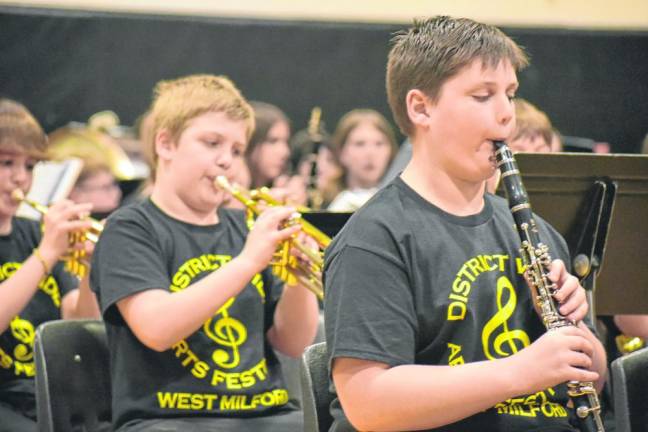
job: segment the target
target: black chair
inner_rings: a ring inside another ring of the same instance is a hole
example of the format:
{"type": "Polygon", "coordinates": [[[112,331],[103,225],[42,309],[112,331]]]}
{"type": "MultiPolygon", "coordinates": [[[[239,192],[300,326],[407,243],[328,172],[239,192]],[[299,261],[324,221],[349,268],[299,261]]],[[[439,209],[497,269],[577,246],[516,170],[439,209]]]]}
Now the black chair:
{"type": "Polygon", "coordinates": [[[613,360],[611,367],[612,383],[616,428],[617,432],[637,432],[648,431],[648,347],[613,360]]]}
{"type": "Polygon", "coordinates": [[[111,412],[111,398],[109,358],[105,327],[102,321],[94,320],[60,320],[45,323],[37,328],[34,345],[36,373],[35,379],[38,420],[38,428],[40,432],[93,432],[110,430],[111,412]]]}
{"type": "Polygon", "coordinates": [[[334,398],[334,394],[329,391],[328,356],[325,342],[321,342],[310,346],[305,350],[303,355],[300,369],[301,373],[302,397],[304,420],[304,430],[309,432],[328,431],[333,421],[332,417],[329,410],[329,406],[334,398]]]}

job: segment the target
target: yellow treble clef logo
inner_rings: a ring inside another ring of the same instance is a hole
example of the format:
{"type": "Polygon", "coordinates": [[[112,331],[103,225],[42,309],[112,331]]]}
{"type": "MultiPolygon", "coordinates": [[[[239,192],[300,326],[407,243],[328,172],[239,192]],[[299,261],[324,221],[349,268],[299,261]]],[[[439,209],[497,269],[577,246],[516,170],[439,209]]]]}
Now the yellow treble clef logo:
{"type": "Polygon", "coordinates": [[[516,294],[513,286],[506,276],[501,276],[497,282],[497,301],[498,311],[486,324],[482,332],[482,343],[485,355],[488,359],[493,360],[497,358],[491,351],[491,347],[490,340],[493,334],[501,327],[492,344],[496,354],[500,357],[506,357],[516,353],[521,349],[530,344],[529,336],[522,330],[509,330],[507,321],[512,315],[515,309],[517,300],[516,294]],[[504,303],[504,297],[508,292],[508,299],[504,303]]]}
{"type": "Polygon", "coordinates": [[[32,323],[17,316],[10,323],[11,332],[14,338],[21,343],[17,344],[14,350],[14,358],[19,361],[24,362],[33,361],[33,345],[35,334],[34,327],[32,323]]]}
{"type": "Polygon", "coordinates": [[[239,321],[229,316],[228,309],[234,301],[232,297],[217,313],[223,315],[214,322],[215,318],[211,318],[206,321],[203,328],[208,337],[221,346],[231,348],[231,352],[220,348],[213,351],[212,356],[213,361],[219,366],[228,369],[236,367],[240,362],[240,356],[238,347],[246,341],[247,337],[247,331],[244,325],[239,321]]]}

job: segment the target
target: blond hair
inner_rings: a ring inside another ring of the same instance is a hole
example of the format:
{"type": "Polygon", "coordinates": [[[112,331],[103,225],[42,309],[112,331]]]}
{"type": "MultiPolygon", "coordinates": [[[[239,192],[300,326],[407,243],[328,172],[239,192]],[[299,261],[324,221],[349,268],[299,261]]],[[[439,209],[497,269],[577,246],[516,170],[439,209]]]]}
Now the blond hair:
{"type": "Polygon", "coordinates": [[[554,130],[548,117],[545,113],[529,102],[521,98],[517,98],[514,102],[515,106],[516,124],[516,128],[513,137],[513,141],[523,137],[533,137],[540,136],[546,143],[549,148],[551,146],[554,130]]]}
{"type": "Polygon", "coordinates": [[[526,54],[515,42],[496,27],[480,23],[464,18],[453,18],[446,16],[437,16],[428,19],[415,21],[413,27],[396,35],[392,40],[393,46],[388,57],[386,84],[388,99],[394,118],[400,129],[406,135],[411,135],[415,131],[407,113],[406,96],[411,89],[419,89],[435,102],[443,84],[475,59],[481,59],[484,66],[496,67],[501,60],[509,60],[516,71],[525,67],[529,63],[526,54]]]}
{"type": "Polygon", "coordinates": [[[23,151],[32,156],[39,158],[46,158],[47,154],[48,142],[47,137],[39,123],[25,106],[15,101],[4,98],[0,98],[0,149],[7,150],[18,150],[23,151]]]}
{"type": "Polygon", "coordinates": [[[245,122],[246,128],[246,139],[249,139],[254,129],[254,114],[252,108],[233,83],[227,78],[223,76],[205,75],[191,75],[173,80],[161,81],[155,86],[153,102],[150,109],[152,129],[142,137],[145,151],[153,164],[154,169],[157,162],[157,156],[155,150],[155,137],[160,130],[167,130],[172,138],[176,142],[191,120],[208,112],[221,112],[225,114],[232,120],[245,122]]]}

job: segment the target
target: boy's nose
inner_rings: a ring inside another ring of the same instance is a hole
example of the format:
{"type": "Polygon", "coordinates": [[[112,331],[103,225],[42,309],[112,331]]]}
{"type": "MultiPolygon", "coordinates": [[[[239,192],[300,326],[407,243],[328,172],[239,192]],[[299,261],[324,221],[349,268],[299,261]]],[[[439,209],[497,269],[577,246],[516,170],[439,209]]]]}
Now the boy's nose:
{"type": "Polygon", "coordinates": [[[515,110],[513,102],[506,98],[504,102],[499,103],[496,114],[496,122],[500,130],[498,135],[508,137],[512,134],[515,127],[515,110]]]}
{"type": "Polygon", "coordinates": [[[513,102],[507,98],[504,102],[500,104],[497,114],[497,120],[498,124],[505,126],[509,125],[514,118],[515,110],[513,102]]]}
{"type": "Polygon", "coordinates": [[[17,184],[23,184],[28,178],[30,173],[25,166],[21,164],[17,164],[12,171],[11,178],[12,181],[17,184]]]}
{"type": "Polygon", "coordinates": [[[228,170],[231,166],[233,161],[233,157],[230,152],[224,151],[218,157],[216,161],[216,164],[221,168],[225,170],[228,170]]]}

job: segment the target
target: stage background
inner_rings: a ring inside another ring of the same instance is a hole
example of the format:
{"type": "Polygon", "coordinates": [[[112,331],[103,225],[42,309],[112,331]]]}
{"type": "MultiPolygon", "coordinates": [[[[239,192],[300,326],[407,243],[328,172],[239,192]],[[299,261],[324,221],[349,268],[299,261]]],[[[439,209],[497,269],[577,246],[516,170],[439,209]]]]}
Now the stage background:
{"type": "MultiPolygon", "coordinates": [[[[118,113],[124,124],[130,124],[147,108],[155,81],[194,73],[224,74],[232,78],[249,99],[268,101],[282,107],[292,119],[294,130],[305,127],[311,107],[321,105],[326,126],[331,130],[341,115],[352,108],[367,107],[378,109],[391,119],[384,90],[384,70],[391,34],[404,26],[402,15],[389,24],[383,15],[366,20],[371,22],[335,21],[335,14],[319,21],[316,16],[295,15],[293,20],[271,18],[195,15],[190,8],[184,14],[115,12],[50,8],[30,8],[0,5],[0,94],[24,102],[49,131],[72,120],[83,121],[98,110],[111,109],[118,113]]],[[[614,152],[637,152],[648,129],[648,24],[647,6],[636,10],[639,17],[634,23],[626,11],[625,21],[616,21],[613,12],[609,13],[611,25],[607,29],[600,13],[585,23],[588,28],[579,28],[565,16],[545,27],[522,18],[516,26],[503,19],[503,30],[525,47],[531,58],[531,66],[520,74],[521,87],[519,94],[547,112],[558,129],[565,135],[586,137],[610,143],[614,152]],[[632,30],[622,30],[624,23],[632,30]]],[[[509,16],[504,10],[498,16],[509,16]]]]}

